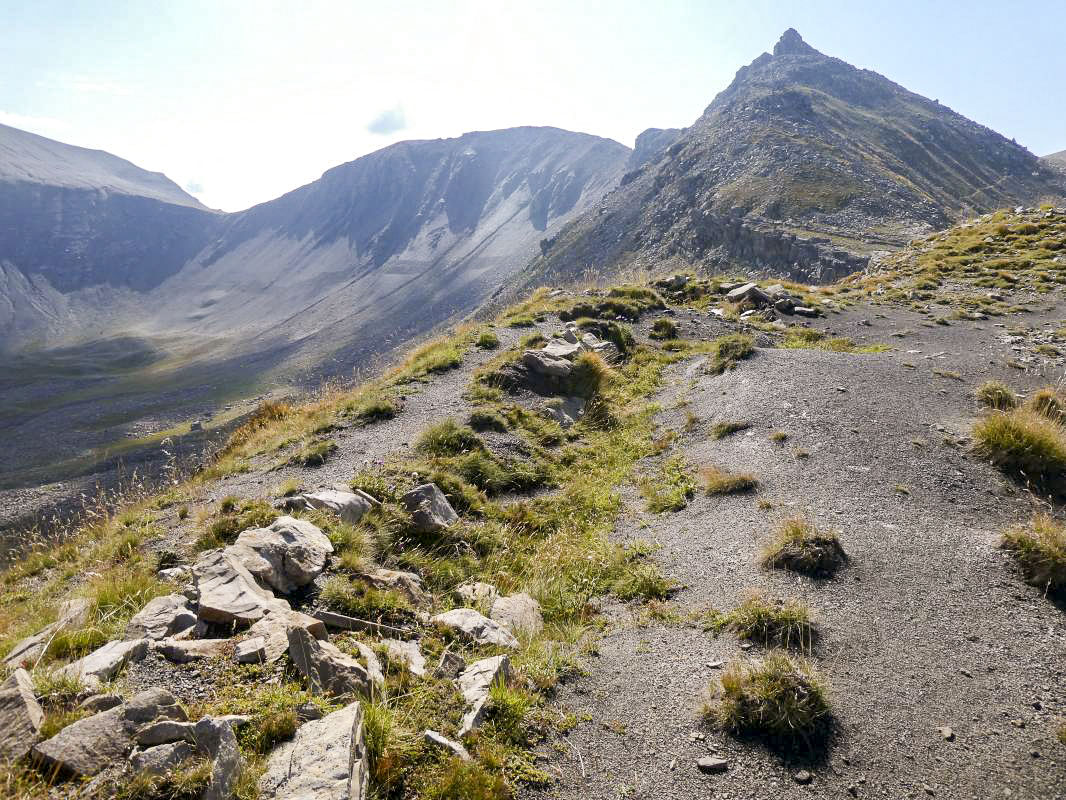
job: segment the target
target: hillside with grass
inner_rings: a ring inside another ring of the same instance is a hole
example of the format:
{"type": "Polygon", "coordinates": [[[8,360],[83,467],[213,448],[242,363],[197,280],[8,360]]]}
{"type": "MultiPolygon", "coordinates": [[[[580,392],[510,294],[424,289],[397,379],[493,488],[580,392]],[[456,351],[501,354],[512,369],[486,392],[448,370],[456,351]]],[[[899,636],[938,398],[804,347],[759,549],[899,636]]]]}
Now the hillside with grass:
{"type": "Polygon", "coordinates": [[[1066,208],[991,213],[916,242],[883,267],[825,287],[689,273],[637,284],[541,289],[499,315],[455,328],[359,386],[329,385],[301,401],[264,401],[193,474],[173,474],[161,491],[134,488],[116,505],[100,504],[72,529],[27,543],[0,576],[0,652],[8,678],[0,692],[0,793],[11,798],[466,798],[736,795],[757,798],[902,795],[1050,797],[1061,787],[1066,759],[1066,700],[1060,675],[1066,584],[1066,417],[1066,208]]]}
{"type": "Polygon", "coordinates": [[[528,275],[532,284],[628,268],[649,268],[668,260],[720,268],[755,269],[790,278],[828,283],[865,267],[873,256],[903,247],[912,237],[947,227],[951,222],[1007,206],[1029,205],[1066,196],[1064,178],[1023,147],[934,100],[921,97],[882,76],[818,52],[790,28],[772,50],[741,69],[690,128],[670,133],[663,146],[623,177],[621,186],[593,211],[577,219],[551,241],[528,275]]]}

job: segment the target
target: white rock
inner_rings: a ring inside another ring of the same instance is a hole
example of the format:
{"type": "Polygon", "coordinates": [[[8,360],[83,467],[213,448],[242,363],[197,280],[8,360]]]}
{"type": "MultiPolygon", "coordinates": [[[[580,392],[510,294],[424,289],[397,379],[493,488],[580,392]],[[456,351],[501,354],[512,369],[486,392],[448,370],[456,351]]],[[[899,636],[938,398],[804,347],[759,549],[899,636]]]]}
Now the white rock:
{"type": "Polygon", "coordinates": [[[417,642],[391,639],[384,639],[381,643],[386,646],[389,663],[403,665],[411,674],[417,677],[424,677],[426,673],[425,666],[425,659],[421,652],[417,642]]]}
{"type": "Polygon", "coordinates": [[[490,699],[489,695],[490,687],[496,682],[507,683],[510,679],[510,661],[508,656],[502,655],[477,661],[472,664],[460,675],[458,680],[459,688],[467,705],[467,710],[462,719],[459,734],[461,739],[481,725],[485,717],[490,699]]]}
{"type": "Polygon", "coordinates": [[[37,738],[43,718],[43,712],[35,697],[32,680],[28,672],[20,667],[0,687],[0,748],[0,762],[13,762],[25,756],[31,749],[37,738]]]}
{"type": "Polygon", "coordinates": [[[424,741],[431,746],[439,748],[447,751],[464,761],[468,761],[472,760],[470,754],[462,744],[449,739],[437,732],[426,728],[423,734],[424,741]]]}
{"type": "Polygon", "coordinates": [[[461,584],[456,587],[455,593],[459,598],[470,606],[482,606],[489,609],[498,595],[496,587],[484,582],[476,581],[461,584]]]}
{"type": "Polygon", "coordinates": [[[127,639],[144,638],[155,640],[166,638],[195,625],[198,619],[187,598],[181,594],[171,594],[152,599],[131,619],[126,628],[125,636],[127,639]]]}
{"type": "Polygon", "coordinates": [[[514,648],[518,646],[518,640],[501,625],[471,608],[459,608],[431,617],[431,622],[441,628],[461,635],[469,640],[482,644],[514,648]]]}
{"type": "Polygon", "coordinates": [[[198,615],[201,620],[223,624],[235,622],[248,624],[259,620],[271,611],[289,609],[288,604],[260,586],[238,557],[227,549],[204,552],[192,568],[195,588],[198,593],[198,615]]]}
{"type": "Polygon", "coordinates": [[[325,640],[328,636],[325,625],[322,621],[308,615],[290,609],[286,610],[273,611],[250,627],[249,632],[253,638],[261,638],[263,642],[263,662],[273,664],[289,649],[288,632],[292,627],[300,627],[306,630],[316,639],[325,640]]]}
{"type": "Polygon", "coordinates": [[[313,581],[324,569],[329,555],[333,553],[333,547],[327,536],[313,523],[283,515],[266,528],[249,529],[241,533],[234,544],[226,549],[238,557],[246,569],[259,580],[279,592],[286,594],[313,581]]]}
{"type": "Polygon", "coordinates": [[[163,775],[193,756],[196,752],[189,743],[184,741],[178,741],[150,747],[144,750],[135,751],[130,758],[130,766],[135,773],[145,773],[155,775],[163,775]]]}
{"type": "Polygon", "coordinates": [[[518,593],[513,595],[497,598],[491,606],[490,617],[501,624],[513,633],[526,632],[532,634],[538,634],[543,628],[543,620],[539,603],[526,593],[518,593]]]}
{"type": "Polygon", "coordinates": [[[315,492],[298,495],[288,500],[287,507],[294,507],[297,502],[301,503],[307,508],[324,510],[335,514],[343,521],[353,525],[359,523],[363,516],[374,506],[374,502],[362,493],[355,493],[337,490],[326,489],[315,492]]]}
{"type": "Polygon", "coordinates": [[[130,661],[138,661],[144,658],[149,646],[149,640],[145,639],[124,641],[111,641],[86,656],[63,667],[56,671],[61,676],[73,678],[90,687],[96,686],[115,677],[122,668],[130,661]]]}
{"type": "Polygon", "coordinates": [[[371,571],[355,575],[354,577],[378,589],[386,590],[391,589],[401,592],[415,607],[426,605],[427,601],[420,577],[413,572],[399,571],[382,568],[378,568],[371,571]]]}
{"type": "Polygon", "coordinates": [[[553,377],[568,377],[572,371],[573,365],[566,359],[553,356],[541,350],[528,350],[523,353],[521,361],[531,371],[553,377]]]}
{"type": "Polygon", "coordinates": [[[340,697],[355,695],[369,698],[383,682],[380,665],[373,653],[363,646],[359,648],[366,664],[340,650],[329,642],[319,641],[303,628],[294,627],[288,631],[289,655],[294,665],[307,678],[312,694],[328,694],[340,697]]]}
{"type": "Polygon", "coordinates": [[[151,643],[152,652],[157,652],[168,660],[177,663],[181,663],[218,657],[224,654],[230,645],[230,641],[226,639],[183,640],[168,638],[151,643]]]}

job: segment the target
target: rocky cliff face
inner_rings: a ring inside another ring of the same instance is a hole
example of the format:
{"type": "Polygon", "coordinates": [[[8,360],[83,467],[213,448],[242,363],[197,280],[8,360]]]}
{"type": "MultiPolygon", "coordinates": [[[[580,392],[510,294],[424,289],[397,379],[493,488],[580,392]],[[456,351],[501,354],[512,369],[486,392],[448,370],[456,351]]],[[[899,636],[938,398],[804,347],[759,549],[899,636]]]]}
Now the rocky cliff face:
{"type": "Polygon", "coordinates": [[[759,268],[803,279],[828,280],[864,266],[873,252],[902,245],[917,233],[943,227],[957,217],[1066,194],[1061,177],[1024,148],[938,103],[916,95],[881,76],[819,53],[790,29],[773,50],[740,70],[731,85],[717,96],[702,116],[659,155],[626,176],[626,185],[606,199],[600,209],[575,221],[533,267],[532,281],[631,261],[653,263],[671,257],[709,266],[759,268]]]}

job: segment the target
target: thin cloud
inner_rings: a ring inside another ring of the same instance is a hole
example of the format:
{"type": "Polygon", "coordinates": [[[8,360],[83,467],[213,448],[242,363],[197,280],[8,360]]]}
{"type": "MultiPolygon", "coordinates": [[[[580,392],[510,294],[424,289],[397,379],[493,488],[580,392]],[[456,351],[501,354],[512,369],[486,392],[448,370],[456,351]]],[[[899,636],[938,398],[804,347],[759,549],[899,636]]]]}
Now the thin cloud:
{"type": "Polygon", "coordinates": [[[403,108],[398,106],[382,112],[366,126],[368,132],[380,135],[387,135],[405,129],[407,125],[403,108]]]}
{"type": "Polygon", "coordinates": [[[189,181],[184,185],[185,190],[193,194],[199,194],[203,193],[204,189],[203,184],[197,181],[189,181]]]}

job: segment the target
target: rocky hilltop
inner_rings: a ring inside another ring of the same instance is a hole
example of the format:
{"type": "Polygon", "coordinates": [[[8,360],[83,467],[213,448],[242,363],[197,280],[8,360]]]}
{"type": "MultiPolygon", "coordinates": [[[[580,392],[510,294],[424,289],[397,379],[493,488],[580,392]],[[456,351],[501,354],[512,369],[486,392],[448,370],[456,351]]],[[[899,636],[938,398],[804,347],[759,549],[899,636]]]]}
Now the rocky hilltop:
{"type": "Polygon", "coordinates": [[[951,220],[1009,205],[1064,196],[1063,179],[1023,147],[933,101],[912,93],[880,75],[819,53],[790,28],[773,49],[742,69],[695,123],[662,150],[652,144],[660,136],[651,131],[645,152],[657,150],[657,157],[633,158],[644,163],[623,177],[624,186],[558,236],[529,273],[531,285],[593,268],[602,271],[631,262],[645,265],[671,258],[712,267],[739,266],[766,270],[804,280],[827,281],[864,267],[873,252],[897,248],[918,234],[945,227],[951,220]]]}

